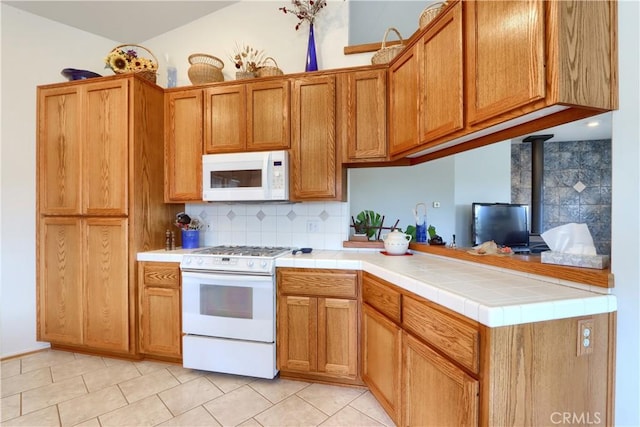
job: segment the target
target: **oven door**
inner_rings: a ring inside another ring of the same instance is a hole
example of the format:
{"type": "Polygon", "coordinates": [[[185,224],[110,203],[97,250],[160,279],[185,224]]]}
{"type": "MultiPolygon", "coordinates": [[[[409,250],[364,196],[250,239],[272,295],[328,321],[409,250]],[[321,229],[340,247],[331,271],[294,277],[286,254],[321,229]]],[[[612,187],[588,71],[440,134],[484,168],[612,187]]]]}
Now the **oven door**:
{"type": "Polygon", "coordinates": [[[209,273],[182,271],[182,312],[183,332],[186,334],[264,342],[274,342],[275,332],[275,279],[273,275],[263,276],[239,274],[209,273]]]}

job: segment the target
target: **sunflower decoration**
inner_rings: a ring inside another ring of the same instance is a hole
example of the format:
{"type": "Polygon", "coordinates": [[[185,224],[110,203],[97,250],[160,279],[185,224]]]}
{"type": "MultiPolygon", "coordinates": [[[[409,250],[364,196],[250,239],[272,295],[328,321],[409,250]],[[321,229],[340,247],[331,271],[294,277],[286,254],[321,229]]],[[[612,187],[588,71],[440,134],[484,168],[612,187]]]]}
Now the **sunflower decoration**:
{"type": "Polygon", "coordinates": [[[137,50],[132,48],[127,48],[127,49],[119,47],[112,50],[105,59],[106,64],[105,68],[108,67],[112,69],[115,73],[136,72],[150,71],[155,72],[158,68],[157,63],[153,60],[140,56],[137,50]]]}

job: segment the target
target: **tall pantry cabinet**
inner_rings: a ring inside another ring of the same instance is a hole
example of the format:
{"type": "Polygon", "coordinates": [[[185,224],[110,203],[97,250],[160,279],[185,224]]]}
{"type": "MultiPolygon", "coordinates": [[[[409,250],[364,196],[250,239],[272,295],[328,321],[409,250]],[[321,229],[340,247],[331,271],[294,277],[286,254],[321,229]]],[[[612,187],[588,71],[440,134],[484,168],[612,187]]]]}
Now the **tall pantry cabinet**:
{"type": "Polygon", "coordinates": [[[38,87],[37,174],[37,252],[38,340],[51,342],[55,346],[123,355],[136,355],[136,252],[163,247],[165,231],[179,206],[163,204],[163,93],[161,88],[133,75],[125,75],[38,87]]]}

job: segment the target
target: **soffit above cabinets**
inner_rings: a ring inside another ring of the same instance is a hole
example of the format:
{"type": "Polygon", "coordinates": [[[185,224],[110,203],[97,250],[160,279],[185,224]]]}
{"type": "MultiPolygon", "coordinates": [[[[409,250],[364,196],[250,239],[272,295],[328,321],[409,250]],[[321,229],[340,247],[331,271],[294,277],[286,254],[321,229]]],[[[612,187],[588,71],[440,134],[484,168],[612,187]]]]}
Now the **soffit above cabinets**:
{"type": "Polygon", "coordinates": [[[237,2],[216,0],[210,1],[27,1],[3,1],[8,5],[51,20],[122,43],[140,43],[165,33],[237,2]]]}

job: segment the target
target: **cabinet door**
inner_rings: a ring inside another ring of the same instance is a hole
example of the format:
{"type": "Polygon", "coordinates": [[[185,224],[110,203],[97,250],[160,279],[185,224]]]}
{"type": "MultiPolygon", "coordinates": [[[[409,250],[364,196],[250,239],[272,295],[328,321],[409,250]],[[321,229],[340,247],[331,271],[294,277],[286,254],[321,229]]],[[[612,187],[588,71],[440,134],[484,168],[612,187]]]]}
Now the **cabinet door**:
{"type": "Polygon", "coordinates": [[[83,264],[82,231],[81,220],[77,218],[44,217],[40,219],[38,269],[38,312],[38,340],[58,343],[80,345],[83,341],[83,276],[82,272],[83,264]]]}
{"type": "Polygon", "coordinates": [[[39,211],[43,214],[69,215],[80,214],[82,210],[80,185],[82,181],[81,142],[80,128],[81,122],[81,97],[78,91],[78,86],[60,88],[44,89],[38,89],[38,146],[37,151],[38,165],[36,169],[38,190],[39,211]]]}
{"type": "Polygon", "coordinates": [[[363,379],[372,393],[397,425],[401,425],[401,390],[402,354],[402,331],[400,327],[367,305],[363,303],[362,332],[362,349],[363,359],[362,363],[363,379]]]}
{"type": "Polygon", "coordinates": [[[246,124],[247,134],[246,146],[248,151],[255,151],[288,149],[290,145],[290,121],[289,117],[290,103],[290,88],[288,80],[249,83],[246,88],[247,92],[247,120],[246,124]]]}
{"type": "Polygon", "coordinates": [[[84,95],[82,132],[83,136],[83,180],[82,185],[84,213],[91,215],[126,215],[128,211],[127,199],[128,195],[128,152],[129,146],[128,141],[129,129],[128,88],[129,80],[119,79],[100,83],[88,84],[82,88],[87,93],[84,95]]]}
{"type": "Polygon", "coordinates": [[[343,182],[341,167],[339,168],[337,151],[335,95],[336,91],[335,76],[315,76],[295,79],[293,83],[292,116],[291,200],[342,200],[345,195],[342,186],[343,182]]]}
{"type": "Polygon", "coordinates": [[[181,325],[180,288],[168,288],[148,286],[143,286],[141,291],[140,342],[140,352],[148,355],[177,358],[181,358],[181,336],[180,323],[181,325]]]}
{"type": "Polygon", "coordinates": [[[94,348],[122,352],[130,349],[129,334],[129,307],[127,219],[119,219],[89,218],[85,220],[85,238],[84,250],[85,282],[84,303],[86,308],[84,317],[85,325],[85,344],[94,348]]]}
{"type": "Polygon", "coordinates": [[[318,325],[317,364],[318,372],[355,379],[358,373],[357,365],[358,359],[358,326],[358,319],[357,300],[319,298],[318,303],[318,325]]]}
{"type": "Polygon", "coordinates": [[[202,165],[203,143],[203,93],[201,89],[170,92],[165,95],[165,202],[202,201],[202,165]]]}
{"type": "Polygon", "coordinates": [[[139,302],[139,332],[140,352],[148,355],[177,358],[181,358],[181,338],[182,334],[181,321],[180,276],[179,263],[143,262],[138,266],[139,302]]]}
{"type": "Polygon", "coordinates": [[[389,153],[393,156],[415,147],[419,141],[418,134],[419,100],[419,67],[417,51],[415,47],[404,52],[389,68],[389,133],[389,153]]]}
{"type": "Polygon", "coordinates": [[[467,113],[468,123],[474,124],[512,110],[545,97],[544,1],[465,1],[466,56],[466,80],[468,84],[467,113]]]}
{"type": "Polygon", "coordinates": [[[246,117],[246,88],[245,84],[207,88],[205,92],[205,149],[206,153],[240,152],[245,151],[247,137],[246,132],[247,126],[246,117]]]}
{"type": "Polygon", "coordinates": [[[403,376],[403,395],[404,417],[403,424],[411,426],[478,426],[479,397],[479,382],[468,375],[455,365],[430,348],[407,333],[403,333],[403,357],[404,361],[403,376]]]}
{"type": "Polygon", "coordinates": [[[279,296],[278,301],[278,365],[280,370],[290,370],[304,372],[312,372],[317,370],[317,351],[316,347],[317,339],[317,298],[292,296],[279,296]]]}
{"type": "Polygon", "coordinates": [[[423,36],[418,45],[421,70],[420,93],[422,97],[420,105],[420,139],[423,144],[447,135],[464,127],[463,114],[463,48],[462,3],[457,3],[423,36]]]}
{"type": "Polygon", "coordinates": [[[346,119],[347,161],[367,160],[374,161],[380,161],[385,159],[387,155],[387,138],[386,125],[387,121],[386,106],[386,70],[352,71],[341,76],[346,82],[346,91],[343,102],[344,111],[340,112],[346,119]]]}

